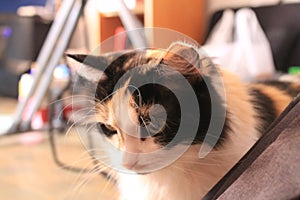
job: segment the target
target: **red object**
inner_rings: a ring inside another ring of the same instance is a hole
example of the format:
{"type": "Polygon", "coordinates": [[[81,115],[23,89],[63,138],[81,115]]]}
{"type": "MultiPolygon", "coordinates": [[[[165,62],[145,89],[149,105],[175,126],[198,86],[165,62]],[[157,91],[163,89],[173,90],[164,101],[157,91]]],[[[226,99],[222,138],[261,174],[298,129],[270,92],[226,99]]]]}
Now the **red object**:
{"type": "Polygon", "coordinates": [[[127,35],[125,30],[124,27],[120,26],[118,27],[117,27],[115,31],[114,42],[114,51],[120,51],[125,49],[126,47],[126,45],[127,35]]]}

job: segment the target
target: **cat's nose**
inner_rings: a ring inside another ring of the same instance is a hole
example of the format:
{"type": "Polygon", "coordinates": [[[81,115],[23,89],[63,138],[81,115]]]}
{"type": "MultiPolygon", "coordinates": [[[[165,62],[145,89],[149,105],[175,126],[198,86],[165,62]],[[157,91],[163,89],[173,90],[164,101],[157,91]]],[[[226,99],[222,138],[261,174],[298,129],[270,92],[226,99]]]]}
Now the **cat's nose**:
{"type": "Polygon", "coordinates": [[[135,154],[140,153],[142,152],[143,148],[143,143],[140,138],[129,136],[131,135],[124,134],[123,137],[123,145],[122,149],[126,152],[135,154]]]}

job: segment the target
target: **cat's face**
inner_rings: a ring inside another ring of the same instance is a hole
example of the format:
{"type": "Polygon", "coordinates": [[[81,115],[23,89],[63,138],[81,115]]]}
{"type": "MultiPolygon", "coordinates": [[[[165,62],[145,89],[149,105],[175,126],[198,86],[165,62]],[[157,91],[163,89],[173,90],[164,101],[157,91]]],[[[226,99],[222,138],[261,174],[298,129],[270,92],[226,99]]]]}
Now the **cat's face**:
{"type": "Polygon", "coordinates": [[[201,70],[201,60],[197,51],[193,48],[176,43],[167,50],[137,50],[124,53],[111,58],[72,55],[70,56],[76,60],[101,70],[101,75],[97,83],[95,94],[96,100],[95,107],[96,129],[111,145],[102,146],[109,155],[111,165],[117,168],[122,168],[142,173],[147,173],[166,166],[175,160],[187,149],[189,145],[202,143],[209,125],[211,114],[211,102],[208,89],[203,79],[205,69],[201,70]],[[201,109],[201,121],[199,114],[201,109]]]}

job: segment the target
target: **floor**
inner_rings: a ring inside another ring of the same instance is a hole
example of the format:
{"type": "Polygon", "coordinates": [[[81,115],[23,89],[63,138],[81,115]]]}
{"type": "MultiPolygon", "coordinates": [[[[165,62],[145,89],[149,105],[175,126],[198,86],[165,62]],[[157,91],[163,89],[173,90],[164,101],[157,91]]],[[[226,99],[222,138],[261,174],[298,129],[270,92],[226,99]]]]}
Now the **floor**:
{"type": "MultiPolygon", "coordinates": [[[[108,200],[117,198],[117,192],[113,184],[109,182],[99,174],[71,172],[57,166],[53,160],[50,147],[48,134],[45,132],[33,132],[22,134],[11,136],[0,136],[0,199],[19,200],[52,200],[60,199],[89,200],[91,199],[108,200]]],[[[58,155],[60,160],[71,165],[75,165],[78,167],[89,169],[90,166],[86,164],[91,162],[91,158],[86,154],[75,133],[67,136],[64,134],[57,134],[55,138],[57,143],[58,155]]],[[[2,126],[8,122],[3,120],[3,116],[8,116],[14,110],[15,102],[11,100],[0,98],[0,125],[2,126]]]]}

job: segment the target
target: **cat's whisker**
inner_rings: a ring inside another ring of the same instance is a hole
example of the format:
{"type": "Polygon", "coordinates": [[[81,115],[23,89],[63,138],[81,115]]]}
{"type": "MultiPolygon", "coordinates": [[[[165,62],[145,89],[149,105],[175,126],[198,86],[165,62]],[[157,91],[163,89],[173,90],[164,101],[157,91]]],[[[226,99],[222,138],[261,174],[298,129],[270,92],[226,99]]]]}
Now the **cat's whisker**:
{"type": "MultiPolygon", "coordinates": [[[[91,151],[89,150],[87,151],[85,151],[80,154],[74,161],[70,163],[70,166],[75,166],[83,162],[84,161],[92,161],[88,163],[86,163],[87,165],[91,164],[91,163],[96,161],[98,162],[100,162],[91,156],[91,151]]],[[[97,149],[97,153],[101,152],[105,152],[103,151],[98,151],[97,149]]]]}
{"type": "Polygon", "coordinates": [[[61,102],[69,100],[71,100],[73,101],[69,103],[64,106],[67,107],[73,105],[74,103],[89,102],[93,103],[94,104],[97,99],[86,95],[73,95],[71,96],[70,96],[58,99],[59,100],[54,100],[50,102],[49,101],[49,105],[51,105],[61,102]],[[84,98],[86,99],[82,99],[78,100],[76,99],[80,97],[80,98],[84,98]]]}
{"type": "MultiPolygon", "coordinates": [[[[91,116],[83,116],[82,118],[78,119],[70,125],[65,135],[66,138],[70,133],[70,132],[74,127],[78,125],[78,123],[82,120],[88,121],[88,119],[93,119],[96,117],[93,115],[89,115],[91,116]]],[[[87,122],[86,125],[87,127],[87,122]]]]}
{"type": "Polygon", "coordinates": [[[206,175],[201,172],[196,171],[193,169],[187,168],[189,167],[184,167],[173,165],[171,165],[171,168],[180,173],[184,174],[186,176],[194,177],[195,175],[199,178],[204,177],[202,178],[206,178],[206,175]]]}
{"type": "MultiPolygon", "coordinates": [[[[64,143],[66,143],[67,139],[72,132],[72,130],[73,132],[75,128],[74,127],[78,124],[75,122],[71,124],[67,130],[64,137],[64,143]]],[[[77,131],[77,135],[79,135],[80,137],[80,135],[77,131]]]]}
{"type": "Polygon", "coordinates": [[[50,105],[63,101],[71,100],[71,102],[65,105],[64,106],[63,110],[61,111],[63,111],[70,106],[74,106],[78,103],[86,102],[87,103],[91,103],[93,106],[96,102],[97,104],[98,99],[97,98],[86,95],[73,95],[71,96],[65,97],[51,102],[49,103],[50,105]]]}
{"type": "MultiPolygon", "coordinates": [[[[76,177],[73,181],[73,183],[71,183],[69,188],[66,192],[64,200],[67,196],[68,198],[69,199],[75,199],[75,198],[80,191],[81,186],[78,185],[80,184],[79,181],[82,176],[83,176],[84,172],[85,169],[83,168],[76,177]]],[[[71,173],[70,171],[69,173],[71,173]]]]}
{"type": "Polygon", "coordinates": [[[65,101],[73,98],[73,96],[70,96],[62,98],[55,100],[54,100],[50,102],[49,101],[49,105],[55,104],[59,102],[65,101]]]}
{"type": "Polygon", "coordinates": [[[114,183],[115,181],[115,179],[114,172],[115,174],[114,170],[110,169],[107,173],[107,176],[108,178],[103,188],[102,187],[102,192],[106,191],[107,187],[108,187],[109,183],[114,183]]]}
{"type": "MultiPolygon", "coordinates": [[[[86,107],[88,108],[83,108],[75,111],[75,112],[72,114],[76,116],[77,115],[81,115],[79,114],[83,115],[83,114],[80,113],[86,112],[88,113],[84,113],[84,116],[83,117],[87,116],[91,114],[93,114],[94,118],[95,116],[94,117],[95,113],[95,109],[93,108],[92,108],[86,107]]],[[[82,119],[81,117],[80,119],[82,119]]]]}
{"type": "Polygon", "coordinates": [[[72,106],[76,106],[77,104],[82,105],[84,102],[85,104],[90,103],[92,105],[94,105],[96,103],[96,99],[94,98],[88,99],[84,99],[74,98],[70,100],[72,101],[65,105],[67,107],[72,106]]]}
{"type": "MultiPolygon", "coordinates": [[[[64,106],[57,115],[57,119],[58,119],[63,116],[63,114],[66,110],[67,109],[71,106],[74,105],[74,102],[71,102],[71,103],[64,105],[64,106]]],[[[61,99],[59,100],[54,101],[48,104],[51,104],[49,105],[57,103],[61,101],[64,101],[64,99],[61,99]]],[[[78,103],[82,101],[82,102],[87,100],[82,100],[80,101],[75,102],[78,103]]],[[[69,123],[71,119],[68,119],[67,124],[69,123]]],[[[92,100],[89,102],[91,102],[95,103],[96,102],[92,100]]],[[[73,98],[71,97],[68,97],[65,99],[69,98],[73,98]]],[[[73,114],[77,112],[76,110],[73,114]]],[[[79,111],[81,111],[80,109],[79,111]]]]}
{"type": "Polygon", "coordinates": [[[98,103],[103,103],[104,102],[109,98],[119,91],[121,89],[118,89],[109,94],[104,98],[100,101],[100,99],[98,103]]]}
{"type": "MultiPolygon", "coordinates": [[[[67,122],[67,124],[71,124],[69,123],[73,124],[77,124],[76,125],[80,123],[85,124],[93,122],[96,122],[96,119],[94,114],[90,113],[88,114],[90,115],[85,114],[83,115],[79,118],[74,119],[70,118],[67,122]],[[71,122],[71,120],[75,120],[72,123],[71,122]]],[[[88,112],[93,112],[93,110],[92,110],[88,112]]],[[[87,111],[89,110],[87,109],[86,109],[87,111]]]]}
{"type": "Polygon", "coordinates": [[[186,169],[185,168],[174,165],[171,165],[170,168],[172,168],[176,170],[176,171],[180,171],[182,173],[186,173],[186,169]]]}
{"type": "Polygon", "coordinates": [[[222,165],[221,161],[220,163],[216,163],[217,160],[216,160],[212,162],[205,162],[193,161],[189,161],[179,160],[181,161],[176,161],[180,164],[187,164],[200,165],[198,166],[202,165],[213,166],[218,166],[216,165],[222,166],[222,165]]]}
{"type": "Polygon", "coordinates": [[[88,176],[87,174],[84,179],[79,182],[73,187],[71,191],[72,197],[78,196],[76,195],[79,194],[86,184],[87,185],[95,176],[99,175],[94,173],[90,174],[89,172],[88,176]]]}
{"type": "MultiPolygon", "coordinates": [[[[209,152],[209,155],[223,155],[221,156],[226,155],[234,155],[238,152],[235,152],[229,149],[230,150],[221,149],[217,149],[219,150],[214,150],[209,152]]],[[[195,149],[195,150],[193,154],[189,155],[190,154],[186,154],[183,156],[188,157],[195,158],[195,155],[197,155],[201,148],[200,146],[196,148],[195,149]]]]}
{"type": "Polygon", "coordinates": [[[67,137],[71,134],[71,130],[74,128],[75,124],[74,122],[71,126],[70,125],[66,132],[64,138],[64,143],[66,143],[66,141],[67,137]]]}
{"type": "Polygon", "coordinates": [[[79,193],[82,188],[91,180],[96,176],[103,172],[103,171],[107,170],[107,167],[102,165],[101,163],[97,163],[96,165],[86,173],[84,171],[88,168],[83,168],[81,172],[79,174],[76,179],[71,186],[70,191],[72,194],[72,196],[74,196],[79,193]],[[80,177],[81,178],[83,174],[85,174],[85,178],[84,179],[80,181],[80,177]]]}

